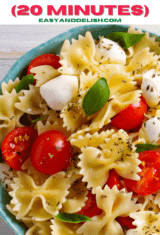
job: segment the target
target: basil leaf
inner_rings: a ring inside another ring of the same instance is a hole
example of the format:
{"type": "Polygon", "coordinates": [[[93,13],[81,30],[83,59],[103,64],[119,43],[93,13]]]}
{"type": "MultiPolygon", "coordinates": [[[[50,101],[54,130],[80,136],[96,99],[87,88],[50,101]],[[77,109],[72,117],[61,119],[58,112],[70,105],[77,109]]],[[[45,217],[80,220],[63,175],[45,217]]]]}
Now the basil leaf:
{"type": "Polygon", "coordinates": [[[122,48],[127,49],[140,41],[146,34],[133,34],[122,32],[114,32],[110,34],[105,37],[111,40],[119,43],[120,44],[122,48]]]}
{"type": "Polygon", "coordinates": [[[86,116],[89,116],[95,113],[101,109],[107,101],[109,99],[110,93],[110,92],[107,81],[104,77],[102,77],[89,89],[87,93],[84,97],[82,105],[84,110],[86,114],[86,116]]]}
{"type": "Polygon", "coordinates": [[[38,121],[41,120],[45,120],[43,119],[49,115],[47,114],[45,115],[44,115],[36,119],[32,120],[33,123],[38,121]]]}
{"type": "Polygon", "coordinates": [[[56,217],[60,220],[64,221],[65,222],[74,223],[78,223],[88,221],[92,221],[91,218],[80,214],[73,214],[63,213],[59,212],[59,213],[56,217]]]}
{"type": "Polygon", "coordinates": [[[18,85],[17,85],[15,89],[18,94],[21,90],[25,90],[29,89],[29,84],[33,85],[34,81],[34,76],[31,74],[29,74],[27,75],[21,79],[21,80],[18,85]]]}
{"type": "Polygon", "coordinates": [[[136,147],[137,147],[136,152],[139,153],[145,151],[152,150],[156,149],[160,147],[160,145],[148,144],[137,144],[136,147]]]}

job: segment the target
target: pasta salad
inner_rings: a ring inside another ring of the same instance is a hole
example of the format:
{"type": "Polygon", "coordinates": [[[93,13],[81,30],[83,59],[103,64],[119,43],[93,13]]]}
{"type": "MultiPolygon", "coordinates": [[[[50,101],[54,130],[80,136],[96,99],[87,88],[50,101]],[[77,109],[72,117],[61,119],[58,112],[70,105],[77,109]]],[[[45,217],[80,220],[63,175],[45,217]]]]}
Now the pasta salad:
{"type": "Polygon", "coordinates": [[[78,39],[65,40],[59,55],[48,54],[40,55],[33,60],[28,67],[26,76],[12,80],[7,84],[3,82],[1,87],[2,91],[0,98],[0,135],[1,153],[4,161],[0,164],[2,184],[12,198],[7,208],[16,218],[24,223],[28,228],[26,235],[40,234],[45,235],[67,235],[71,234],[90,235],[131,235],[160,234],[160,117],[160,47],[156,37],[130,26],[127,33],[121,32],[116,32],[94,39],[90,31],[86,32],[85,36],[79,35],[78,39]]]}

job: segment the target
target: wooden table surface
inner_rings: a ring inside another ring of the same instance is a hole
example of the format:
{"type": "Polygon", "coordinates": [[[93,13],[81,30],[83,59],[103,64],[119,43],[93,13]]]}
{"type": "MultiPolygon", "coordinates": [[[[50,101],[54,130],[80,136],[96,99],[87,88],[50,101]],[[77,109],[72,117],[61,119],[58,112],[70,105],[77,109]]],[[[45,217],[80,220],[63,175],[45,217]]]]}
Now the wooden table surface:
{"type": "Polygon", "coordinates": [[[39,25],[29,25],[25,26],[17,25],[16,26],[8,25],[9,26],[0,25],[0,82],[12,66],[16,61],[18,59],[25,53],[31,49],[46,41],[67,30],[77,26],[71,25],[54,25],[56,26],[48,25],[50,26],[44,25],[45,26],[39,25]]]}
{"type": "MultiPolygon", "coordinates": [[[[78,26],[80,26],[80,24],[70,24],[68,25],[24,25],[26,26],[21,25],[17,25],[13,26],[11,25],[4,26],[6,25],[0,25],[0,82],[12,66],[16,61],[19,58],[26,52],[38,45],[71,28],[78,26]]],[[[141,28],[150,30],[151,32],[156,33],[160,35],[160,25],[140,25],[135,27],[141,27],[141,28]]]]}
{"type": "MultiPolygon", "coordinates": [[[[16,61],[18,59],[25,53],[31,49],[48,40],[65,31],[77,26],[80,26],[80,24],[69,24],[67,25],[24,25],[26,26],[20,25],[0,25],[0,81],[2,80],[12,66],[16,61]]],[[[158,35],[160,35],[160,25],[136,25],[137,28],[140,28],[145,29],[149,31],[158,35]]],[[[8,227],[4,221],[0,218],[0,234],[4,234],[15,235],[15,233],[8,227]]]]}

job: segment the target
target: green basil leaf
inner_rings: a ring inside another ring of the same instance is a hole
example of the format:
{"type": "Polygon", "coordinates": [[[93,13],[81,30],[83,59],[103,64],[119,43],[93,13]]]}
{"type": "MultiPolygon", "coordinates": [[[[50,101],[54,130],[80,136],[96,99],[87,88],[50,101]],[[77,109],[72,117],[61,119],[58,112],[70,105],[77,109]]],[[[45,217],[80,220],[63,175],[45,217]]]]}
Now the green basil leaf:
{"type": "Polygon", "coordinates": [[[89,89],[87,93],[84,97],[82,105],[84,110],[86,114],[86,116],[89,116],[95,113],[101,109],[108,100],[110,95],[110,92],[107,81],[104,77],[102,77],[89,89]]]}
{"type": "Polygon", "coordinates": [[[146,34],[133,34],[122,32],[114,32],[110,34],[105,37],[111,40],[119,43],[122,48],[127,49],[140,41],[146,34]]]}
{"type": "Polygon", "coordinates": [[[160,148],[160,145],[148,144],[137,144],[136,147],[137,147],[136,152],[139,153],[144,151],[153,150],[159,148],[160,148]]]}
{"type": "Polygon", "coordinates": [[[29,84],[33,85],[34,81],[34,76],[31,74],[29,74],[27,75],[21,79],[21,80],[18,85],[17,85],[15,89],[18,94],[21,90],[25,90],[29,89],[29,84]]]}
{"type": "Polygon", "coordinates": [[[33,123],[41,120],[45,120],[43,119],[49,115],[47,114],[45,115],[44,115],[36,119],[32,120],[33,123]]]}
{"type": "Polygon", "coordinates": [[[63,222],[75,223],[79,223],[87,221],[92,221],[91,218],[80,214],[73,214],[63,213],[59,212],[59,213],[56,217],[60,220],[65,221],[63,222]]]}

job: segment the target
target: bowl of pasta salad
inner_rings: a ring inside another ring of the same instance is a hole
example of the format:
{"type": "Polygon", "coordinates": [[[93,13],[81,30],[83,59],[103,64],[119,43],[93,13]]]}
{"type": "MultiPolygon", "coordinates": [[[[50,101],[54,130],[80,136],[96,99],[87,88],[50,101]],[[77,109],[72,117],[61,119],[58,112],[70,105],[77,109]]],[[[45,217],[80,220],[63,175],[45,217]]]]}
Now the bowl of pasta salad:
{"type": "Polygon", "coordinates": [[[29,51],[16,62],[1,83],[0,108],[0,138],[1,152],[0,175],[1,179],[0,196],[0,215],[17,234],[67,235],[71,234],[90,235],[129,235],[160,234],[160,61],[160,49],[159,42],[156,36],[130,26],[114,25],[90,25],[74,28],[29,51]]]}

